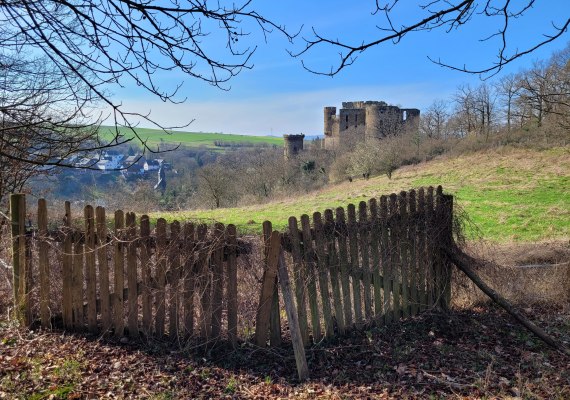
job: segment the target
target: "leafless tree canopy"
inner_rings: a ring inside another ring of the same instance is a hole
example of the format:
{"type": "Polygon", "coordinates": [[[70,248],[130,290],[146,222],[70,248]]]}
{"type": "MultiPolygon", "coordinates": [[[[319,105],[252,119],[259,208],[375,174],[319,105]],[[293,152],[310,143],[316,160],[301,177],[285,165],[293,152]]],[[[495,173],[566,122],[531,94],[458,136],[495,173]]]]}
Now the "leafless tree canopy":
{"type": "MultiPolygon", "coordinates": [[[[477,19],[488,27],[493,27],[494,33],[486,37],[481,37],[480,41],[492,41],[497,43],[497,53],[495,61],[485,60],[483,65],[472,67],[464,65],[454,65],[440,59],[430,59],[435,63],[451,69],[469,73],[485,75],[497,73],[506,65],[561,37],[566,32],[570,22],[569,17],[559,25],[553,24],[549,32],[533,32],[526,48],[514,48],[509,46],[512,28],[518,19],[525,17],[531,8],[536,7],[537,0],[514,1],[492,0],[481,1],[473,0],[427,0],[416,5],[419,17],[404,22],[397,17],[397,13],[410,15],[410,3],[397,0],[382,1],[375,0],[374,14],[380,21],[377,27],[379,32],[377,36],[370,38],[360,38],[354,43],[324,35],[313,29],[313,37],[306,39],[306,45],[301,51],[290,53],[296,57],[302,57],[319,48],[331,48],[339,52],[339,60],[326,70],[317,68],[303,62],[304,67],[313,73],[333,76],[354,62],[362,52],[386,43],[398,44],[405,36],[424,31],[443,31],[450,33],[477,19]]],[[[554,7],[553,3],[542,6],[554,7]]]]}
{"type": "MultiPolygon", "coordinates": [[[[184,79],[189,77],[229,90],[228,81],[244,69],[252,67],[250,60],[256,48],[248,38],[249,32],[260,31],[264,36],[273,31],[277,31],[292,39],[285,29],[268,20],[252,9],[248,0],[237,2],[223,0],[214,2],[199,0],[98,0],[86,1],[64,0],[0,0],[0,185],[6,187],[5,177],[13,176],[12,171],[26,171],[25,176],[47,171],[46,166],[74,166],[68,159],[73,154],[100,153],[104,149],[133,140],[142,142],[147,151],[155,152],[163,149],[149,147],[133,128],[142,119],[162,129],[172,128],[155,123],[151,115],[125,109],[123,105],[112,97],[111,89],[134,83],[164,101],[179,102],[186,100],[177,95],[184,79]],[[101,138],[98,128],[103,121],[115,127],[111,137],[101,138]],[[172,76],[180,78],[180,82],[164,87],[160,83],[172,81],[172,76]]],[[[22,185],[19,178],[9,186],[16,190],[22,185]]],[[[97,162],[96,156],[91,166],[97,162]]]]}

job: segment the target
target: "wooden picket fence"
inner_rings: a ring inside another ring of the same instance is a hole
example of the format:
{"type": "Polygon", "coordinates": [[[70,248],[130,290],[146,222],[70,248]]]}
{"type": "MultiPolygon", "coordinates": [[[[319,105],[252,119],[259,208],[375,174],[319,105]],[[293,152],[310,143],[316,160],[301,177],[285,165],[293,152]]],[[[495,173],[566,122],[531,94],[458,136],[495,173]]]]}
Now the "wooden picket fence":
{"type": "MultiPolygon", "coordinates": [[[[385,196],[360,203],[358,209],[352,204],[345,209],[326,210],[323,215],[317,211],[313,216],[303,215],[299,222],[294,216],[289,219],[289,230],[282,236],[279,246],[290,255],[289,262],[292,266],[295,298],[300,334],[305,345],[323,338],[345,333],[350,328],[372,322],[384,324],[417,314],[431,307],[448,308],[451,294],[451,275],[449,262],[440,254],[440,248],[452,242],[453,196],[444,195],[440,186],[435,192],[431,187],[426,190],[422,189],[385,196]]],[[[269,279],[264,280],[264,291],[269,294],[275,284],[272,278],[277,274],[278,262],[267,262],[269,279]]],[[[266,339],[265,328],[256,330],[257,343],[262,344],[266,339]]],[[[270,248],[267,253],[278,254],[279,250],[270,248]]]]}
{"type": "Polygon", "coordinates": [[[83,229],[72,225],[70,203],[66,201],[64,224],[54,231],[49,231],[46,202],[41,198],[38,203],[37,230],[33,235],[25,233],[25,199],[23,195],[12,195],[12,206],[14,261],[14,299],[21,317],[26,324],[31,324],[37,317],[34,312],[39,310],[39,319],[43,327],[50,327],[60,311],[64,329],[79,331],[86,330],[92,333],[110,332],[119,337],[127,334],[131,337],[145,336],[177,338],[195,336],[209,340],[225,336],[234,343],[237,338],[237,250],[236,226],[217,223],[211,228],[204,224],[168,222],[160,218],[152,232],[149,217],[144,215],[137,219],[134,213],[115,212],[111,222],[106,216],[104,208],[88,206],[84,208],[83,229]],[[54,267],[62,278],[61,305],[55,304],[50,297],[54,267]],[[37,249],[37,258],[32,257],[31,248],[37,249]],[[37,260],[37,275],[32,260],[37,260]],[[55,254],[59,255],[60,260],[50,259],[55,254]]]}
{"type": "MultiPolygon", "coordinates": [[[[234,225],[166,222],[161,217],[152,228],[149,217],[116,211],[111,219],[105,216],[105,208],[86,206],[82,217],[73,222],[69,202],[65,206],[63,225],[49,230],[46,201],[38,200],[37,226],[32,233],[26,233],[26,204],[24,195],[11,195],[13,251],[14,295],[16,311],[26,324],[39,320],[42,326],[48,328],[60,317],[64,329],[112,334],[119,337],[194,338],[209,341],[225,338],[232,342],[247,339],[247,333],[238,333],[238,259],[241,245],[234,225]],[[54,275],[61,280],[61,305],[51,298],[54,275]]],[[[373,199],[360,204],[300,217],[290,217],[287,232],[273,232],[270,222],[265,222],[261,257],[264,261],[260,292],[251,294],[258,299],[254,341],[261,346],[280,344],[282,332],[279,307],[284,305],[291,334],[298,330],[301,347],[370,323],[383,324],[417,314],[431,307],[448,308],[451,290],[450,266],[439,250],[452,241],[452,197],[430,187],[373,199]],[[280,302],[278,293],[279,284],[283,296],[280,302]]]]}

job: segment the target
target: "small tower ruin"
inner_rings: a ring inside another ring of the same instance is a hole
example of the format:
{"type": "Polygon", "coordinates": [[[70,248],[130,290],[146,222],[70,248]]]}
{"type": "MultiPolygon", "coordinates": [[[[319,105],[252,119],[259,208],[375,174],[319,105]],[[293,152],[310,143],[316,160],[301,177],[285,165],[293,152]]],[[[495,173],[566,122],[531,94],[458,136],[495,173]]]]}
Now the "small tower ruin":
{"type": "Polygon", "coordinates": [[[284,157],[287,159],[291,158],[297,155],[301,151],[303,150],[303,146],[305,134],[301,134],[287,135],[283,135],[284,139],[284,157]]]}

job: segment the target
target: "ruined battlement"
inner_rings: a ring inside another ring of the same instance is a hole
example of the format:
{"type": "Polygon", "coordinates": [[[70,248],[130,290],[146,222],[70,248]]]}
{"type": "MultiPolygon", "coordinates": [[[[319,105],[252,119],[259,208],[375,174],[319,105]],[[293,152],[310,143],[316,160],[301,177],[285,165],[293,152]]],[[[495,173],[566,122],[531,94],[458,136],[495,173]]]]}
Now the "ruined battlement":
{"type": "Polygon", "coordinates": [[[400,134],[405,131],[418,129],[419,123],[420,110],[411,108],[400,108],[389,104],[383,101],[353,101],[342,103],[342,108],[337,111],[336,107],[324,107],[324,131],[325,139],[324,144],[326,149],[334,149],[344,144],[377,139],[400,134]]]}
{"type": "Polygon", "coordinates": [[[303,150],[304,140],[305,134],[292,134],[290,135],[286,134],[283,135],[284,139],[284,154],[285,158],[289,158],[293,157],[303,150]]]}

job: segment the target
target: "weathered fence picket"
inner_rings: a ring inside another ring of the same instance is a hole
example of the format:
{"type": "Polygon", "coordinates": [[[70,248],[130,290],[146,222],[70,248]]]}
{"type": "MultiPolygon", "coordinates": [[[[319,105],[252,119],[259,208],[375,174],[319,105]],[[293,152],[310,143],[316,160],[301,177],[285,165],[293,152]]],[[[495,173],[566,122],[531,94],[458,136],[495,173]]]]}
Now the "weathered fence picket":
{"type": "Polygon", "coordinates": [[[237,234],[235,225],[229,224],[226,229],[226,235],[225,239],[227,244],[227,280],[228,284],[227,289],[227,309],[228,333],[230,341],[235,345],[238,338],[238,303],[237,296],[238,292],[237,259],[237,234]]]}
{"type": "Polygon", "coordinates": [[[359,272],[360,270],[359,255],[357,233],[358,228],[356,220],[356,213],[354,204],[349,204],[347,208],[348,220],[348,231],[350,260],[350,273],[352,281],[352,287],[355,322],[357,325],[361,324],[363,320],[362,311],[361,294],[359,272]]]}
{"type": "Polygon", "coordinates": [[[95,242],[95,238],[96,234],[95,229],[95,219],[93,207],[88,205],[84,208],[85,231],[85,248],[86,286],[87,318],[87,323],[89,331],[93,333],[97,332],[97,318],[96,273],[96,257],[95,253],[96,249],[95,242]]]}
{"type": "Polygon", "coordinates": [[[337,324],[338,332],[343,335],[345,331],[344,313],[342,302],[342,298],[339,275],[339,257],[336,249],[335,228],[335,224],[332,210],[326,210],[324,214],[325,218],[325,224],[324,229],[328,255],[328,263],[330,275],[330,280],[332,289],[334,312],[334,317],[337,324]]]}
{"type": "Polygon", "coordinates": [[[409,224],[407,208],[406,192],[401,192],[398,198],[400,219],[398,226],[400,236],[398,240],[399,244],[401,268],[402,300],[402,315],[404,318],[409,317],[410,313],[409,305],[410,295],[409,272],[410,268],[409,263],[409,239],[408,232],[409,224]]]}
{"type": "Polygon", "coordinates": [[[51,328],[50,305],[50,276],[48,246],[47,238],[48,230],[48,220],[47,207],[45,199],[38,199],[38,220],[39,254],[38,259],[39,263],[40,283],[40,317],[42,328],[51,328]]]}
{"type": "Polygon", "coordinates": [[[150,239],[150,220],[147,214],[140,217],[140,255],[142,293],[142,331],[146,337],[151,333],[152,327],[152,294],[151,289],[152,283],[150,239]]]}
{"type": "Polygon", "coordinates": [[[183,271],[181,279],[183,280],[183,307],[184,317],[183,321],[184,327],[184,337],[189,337],[193,335],[194,331],[194,299],[196,283],[196,261],[195,252],[196,250],[194,238],[195,232],[195,226],[191,223],[185,223],[183,227],[183,247],[187,252],[183,260],[183,271]]]}
{"type": "Polygon", "coordinates": [[[309,305],[311,317],[311,327],[314,341],[320,341],[322,334],[320,323],[320,319],[318,303],[318,297],[315,272],[316,266],[315,260],[316,258],[312,243],[310,220],[308,215],[305,214],[301,216],[301,221],[303,242],[305,262],[305,273],[309,299],[309,305]]]}
{"type": "Polygon", "coordinates": [[[325,335],[328,339],[334,336],[334,327],[331,309],[329,286],[328,256],[326,253],[324,238],[324,230],[320,213],[316,211],[313,215],[314,236],[315,248],[317,263],[316,271],[318,278],[321,303],[325,329],[325,335]]]}
{"type": "Polygon", "coordinates": [[[390,323],[393,319],[391,304],[392,283],[393,283],[391,263],[389,235],[388,232],[388,217],[387,200],[386,196],[381,196],[380,201],[380,209],[379,213],[380,217],[380,242],[381,252],[380,250],[383,278],[383,307],[382,311],[384,316],[384,323],[390,323]]]}
{"type": "Polygon", "coordinates": [[[418,312],[419,301],[418,288],[418,271],[416,251],[417,251],[417,218],[416,203],[416,192],[412,189],[409,193],[408,200],[409,214],[410,218],[408,224],[408,234],[407,238],[409,245],[409,257],[410,273],[409,277],[410,281],[410,299],[411,303],[410,308],[411,315],[416,315],[418,312]]]}
{"type": "Polygon", "coordinates": [[[72,274],[73,266],[72,262],[73,242],[73,234],[71,230],[71,211],[70,202],[66,201],[65,204],[65,211],[63,231],[64,235],[62,255],[62,285],[63,283],[62,300],[63,322],[65,328],[72,329],[73,325],[72,308],[72,274]]]}
{"type": "Polygon", "coordinates": [[[101,327],[103,332],[107,332],[111,327],[112,316],[111,311],[111,305],[109,285],[109,270],[107,254],[108,254],[107,235],[107,229],[105,211],[104,207],[96,207],[97,238],[96,242],[97,248],[97,260],[99,268],[99,290],[101,321],[101,327]]]}
{"type": "Polygon", "coordinates": [[[113,318],[113,324],[115,336],[121,337],[123,335],[124,327],[123,293],[124,285],[124,261],[125,257],[124,234],[124,215],[123,211],[119,210],[115,212],[115,232],[114,263],[114,267],[113,318]]]}
{"type": "Polygon", "coordinates": [[[294,217],[290,217],[288,223],[291,245],[291,250],[293,262],[295,294],[297,305],[299,327],[304,345],[309,345],[309,335],[307,315],[306,294],[306,278],[307,280],[306,270],[303,266],[303,259],[301,249],[301,233],[298,228],[297,219],[294,217]]]}
{"type": "Polygon", "coordinates": [[[350,289],[350,281],[347,242],[347,233],[348,233],[346,225],[344,209],[342,207],[338,207],[335,212],[336,218],[336,222],[338,226],[336,233],[338,237],[338,250],[339,256],[340,276],[342,292],[342,299],[344,311],[344,321],[346,327],[351,327],[353,323],[352,312],[352,305],[350,289]]]}
{"type": "Polygon", "coordinates": [[[377,317],[382,315],[383,310],[382,297],[382,279],[380,273],[380,256],[379,252],[380,238],[377,202],[374,198],[369,200],[370,220],[371,225],[370,234],[370,245],[371,267],[372,271],[371,273],[373,281],[374,303],[374,317],[378,319],[377,317]]]}
{"type": "Polygon", "coordinates": [[[138,281],[137,273],[138,269],[137,264],[138,259],[137,248],[136,217],[134,213],[127,213],[126,216],[127,266],[128,310],[127,324],[130,336],[135,338],[139,336],[138,321],[138,281]]]}

